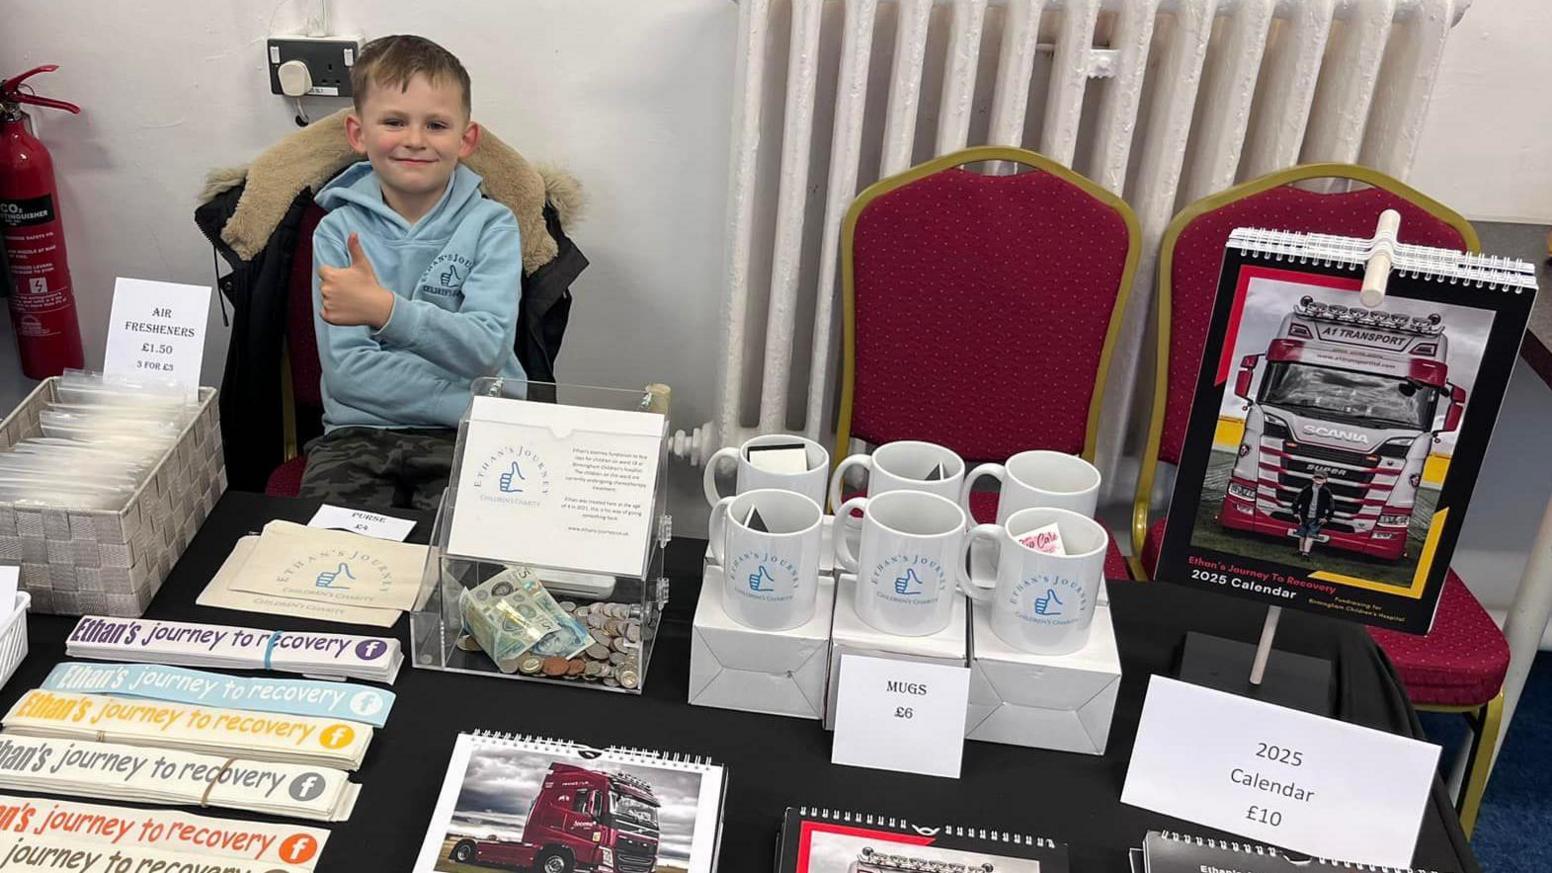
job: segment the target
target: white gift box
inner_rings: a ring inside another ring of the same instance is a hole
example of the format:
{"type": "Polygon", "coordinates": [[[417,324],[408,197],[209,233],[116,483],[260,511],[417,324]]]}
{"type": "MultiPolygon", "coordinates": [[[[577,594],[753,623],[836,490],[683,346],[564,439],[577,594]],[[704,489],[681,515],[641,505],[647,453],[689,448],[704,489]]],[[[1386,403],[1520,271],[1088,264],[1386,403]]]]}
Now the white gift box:
{"type": "Polygon", "coordinates": [[[1011,647],[992,631],[988,606],[974,605],[972,627],[973,652],[967,739],[1097,755],[1105,752],[1122,676],[1109,606],[1097,605],[1089,638],[1084,648],[1066,655],[1035,655],[1011,647]]]}
{"type": "Polygon", "coordinates": [[[842,656],[849,654],[964,667],[967,659],[967,614],[964,596],[956,596],[952,619],[944,630],[934,635],[914,637],[885,633],[863,622],[853,607],[855,577],[843,573],[837,582],[829,668],[829,678],[824,715],[824,729],[834,730],[842,656]]]}
{"type": "Polygon", "coordinates": [[[689,699],[690,704],[819,720],[824,710],[830,634],[835,587],[828,574],[820,573],[814,617],[804,625],[785,631],[769,631],[747,627],[729,617],[723,607],[724,570],[707,561],[693,625],[689,699]]]}

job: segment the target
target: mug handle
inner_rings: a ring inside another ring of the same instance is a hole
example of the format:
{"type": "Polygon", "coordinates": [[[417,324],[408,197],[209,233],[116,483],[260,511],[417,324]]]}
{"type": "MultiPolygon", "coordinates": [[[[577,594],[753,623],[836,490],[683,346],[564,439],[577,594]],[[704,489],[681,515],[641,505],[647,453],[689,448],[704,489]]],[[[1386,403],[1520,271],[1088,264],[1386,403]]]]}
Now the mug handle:
{"type": "Polygon", "coordinates": [[[739,448],[729,446],[718,450],[707,461],[704,469],[703,484],[705,495],[709,506],[716,507],[722,497],[716,486],[716,474],[719,463],[722,459],[727,458],[737,461],[739,454],[739,448]]]}
{"type": "Polygon", "coordinates": [[[975,518],[971,510],[971,496],[973,487],[980,477],[989,476],[998,480],[999,484],[999,491],[1006,481],[1006,470],[1003,465],[994,463],[986,463],[976,467],[965,477],[960,494],[960,504],[969,519],[973,522],[975,518]]]}
{"type": "Polygon", "coordinates": [[[718,500],[711,512],[708,524],[709,551],[715,564],[722,565],[725,557],[723,546],[727,521],[731,510],[730,506],[737,496],[728,496],[718,500]]]}
{"type": "Polygon", "coordinates": [[[985,604],[993,601],[996,582],[996,572],[990,573],[988,578],[979,574],[974,548],[978,541],[989,539],[1000,563],[1001,557],[1001,548],[1006,533],[1002,526],[994,524],[977,524],[964,538],[958,566],[958,572],[961,590],[974,601],[985,604]],[[969,572],[965,569],[968,564],[969,572]]]}
{"type": "Polygon", "coordinates": [[[835,526],[833,532],[833,541],[836,564],[845,572],[858,573],[859,558],[851,552],[844,529],[855,509],[865,511],[869,500],[864,495],[846,501],[838,507],[835,517],[835,526]]]}
{"type": "Polygon", "coordinates": [[[836,517],[840,519],[841,515],[838,508],[842,502],[842,489],[846,470],[852,466],[859,466],[869,471],[871,476],[872,464],[871,456],[867,454],[854,454],[846,457],[839,463],[831,474],[828,489],[829,506],[837,507],[836,517]]]}

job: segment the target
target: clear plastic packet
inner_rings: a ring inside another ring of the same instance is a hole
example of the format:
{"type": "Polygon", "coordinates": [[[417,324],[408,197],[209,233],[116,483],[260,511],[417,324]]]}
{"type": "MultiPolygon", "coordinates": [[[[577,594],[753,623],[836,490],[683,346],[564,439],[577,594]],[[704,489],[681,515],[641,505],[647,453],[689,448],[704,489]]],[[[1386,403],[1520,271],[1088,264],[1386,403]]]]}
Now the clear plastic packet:
{"type": "Polygon", "coordinates": [[[38,482],[0,478],[0,503],[13,504],[19,506],[37,506],[76,509],[116,510],[122,508],[133,494],[133,489],[122,488],[83,487],[77,483],[47,482],[38,482]]]}
{"type": "Polygon", "coordinates": [[[84,481],[90,483],[128,487],[132,488],[138,484],[141,477],[131,475],[121,466],[105,463],[72,465],[68,476],[61,475],[59,464],[37,462],[41,456],[16,456],[9,454],[0,454],[0,478],[14,478],[27,477],[49,482],[64,478],[84,481]]]}
{"type": "Polygon", "coordinates": [[[178,435],[181,429],[176,422],[139,420],[123,417],[103,415],[83,415],[46,409],[39,413],[40,428],[45,436],[70,438],[90,442],[99,443],[109,438],[128,437],[144,442],[158,441],[169,445],[178,435]]]}

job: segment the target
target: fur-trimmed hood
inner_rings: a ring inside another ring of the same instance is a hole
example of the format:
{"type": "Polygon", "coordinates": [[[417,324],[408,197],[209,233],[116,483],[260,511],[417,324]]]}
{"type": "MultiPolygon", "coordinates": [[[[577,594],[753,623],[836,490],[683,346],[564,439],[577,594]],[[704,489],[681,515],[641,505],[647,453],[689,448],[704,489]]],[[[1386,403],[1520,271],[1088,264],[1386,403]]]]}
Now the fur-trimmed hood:
{"type": "MultiPolygon", "coordinates": [[[[342,169],[360,159],[345,139],[344,120],[350,109],[343,109],[298,130],[265,151],[246,167],[211,170],[197,201],[202,204],[246,181],[234,212],[221,229],[220,237],[243,260],[251,259],[264,248],[298,194],[306,188],[316,192],[342,169]]],[[[536,167],[487,129],[482,131],[478,147],[463,163],[484,178],[483,193],[511,209],[521,230],[524,270],[530,274],[556,257],[558,244],[546,230],[543,212],[546,202],[553,206],[563,227],[579,219],[583,201],[580,183],[567,173],[550,167],[536,167]]]]}

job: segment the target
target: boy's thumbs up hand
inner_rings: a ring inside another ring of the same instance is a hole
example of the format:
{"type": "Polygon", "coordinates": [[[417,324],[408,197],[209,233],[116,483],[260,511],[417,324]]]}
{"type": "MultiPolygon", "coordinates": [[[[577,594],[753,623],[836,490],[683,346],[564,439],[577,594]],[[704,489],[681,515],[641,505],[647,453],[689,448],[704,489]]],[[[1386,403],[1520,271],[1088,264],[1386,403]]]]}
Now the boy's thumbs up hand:
{"type": "Polygon", "coordinates": [[[394,294],[379,284],[374,270],[357,234],[352,233],[346,241],[351,263],[345,267],[319,266],[321,308],[321,315],[326,323],[341,326],[365,325],[378,330],[390,320],[394,305],[394,294]]]}
{"type": "Polygon", "coordinates": [[[350,233],[347,243],[351,259],[350,269],[363,270],[365,275],[369,276],[375,281],[375,273],[356,233],[350,233]]]}

